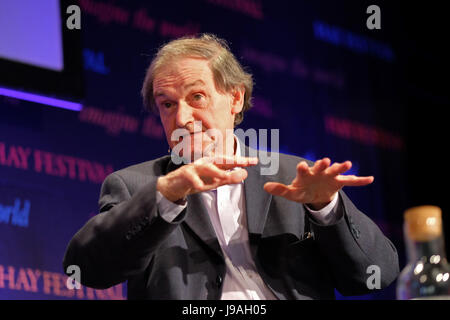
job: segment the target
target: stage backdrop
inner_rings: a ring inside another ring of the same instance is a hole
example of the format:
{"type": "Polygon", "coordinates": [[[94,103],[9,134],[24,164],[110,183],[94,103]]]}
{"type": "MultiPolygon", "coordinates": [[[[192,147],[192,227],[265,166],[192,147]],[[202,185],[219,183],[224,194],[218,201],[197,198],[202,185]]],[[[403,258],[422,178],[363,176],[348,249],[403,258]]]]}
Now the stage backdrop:
{"type": "MultiPolygon", "coordinates": [[[[393,12],[386,4],[382,8],[382,30],[369,30],[366,25],[368,5],[329,1],[276,1],[250,0],[132,1],[80,0],[85,90],[82,111],[72,111],[0,96],[0,299],[126,299],[126,283],[107,290],[68,290],[62,270],[62,258],[69,240],[87,220],[98,212],[97,204],[101,183],[109,173],[133,164],[159,157],[167,153],[167,144],[158,117],[143,111],[140,90],[147,66],[158,47],[169,40],[188,34],[210,32],[228,40],[233,52],[255,77],[254,106],[246,115],[240,128],[280,129],[280,151],[314,160],[326,156],[335,161],[352,160],[351,174],[375,175],[375,182],[370,186],[345,190],[357,206],[379,225],[382,230],[401,251],[401,266],[404,266],[401,220],[405,205],[405,176],[404,105],[400,95],[402,48],[395,45],[395,35],[392,31],[393,12]]],[[[383,292],[364,296],[365,299],[394,298],[394,285],[383,292]]],[[[9,77],[0,70],[0,78],[9,77]]],[[[32,14],[39,16],[39,6],[32,14]]]]}

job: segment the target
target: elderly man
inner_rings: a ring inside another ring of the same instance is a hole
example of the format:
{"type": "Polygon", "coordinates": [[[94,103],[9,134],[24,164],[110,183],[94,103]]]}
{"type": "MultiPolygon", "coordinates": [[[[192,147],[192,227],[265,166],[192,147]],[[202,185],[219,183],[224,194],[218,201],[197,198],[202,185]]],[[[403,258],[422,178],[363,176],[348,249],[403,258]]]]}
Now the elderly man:
{"type": "Polygon", "coordinates": [[[102,186],[99,202],[100,213],[88,221],[69,243],[63,262],[64,270],[70,265],[80,266],[82,284],[96,288],[106,288],[128,280],[128,299],[335,299],[334,288],[345,295],[356,295],[370,292],[367,269],[371,264],[378,267],[380,279],[374,286],[387,287],[398,275],[398,256],[394,246],[371,220],[357,209],[341,189],[345,186],[363,186],[371,183],[374,178],[341,175],[352,167],[350,161],[331,164],[328,157],[311,163],[299,157],[277,154],[279,164],[277,172],[271,175],[262,175],[258,157],[247,157],[251,149],[229,131],[243,120],[243,113],[251,106],[252,76],[245,72],[224,41],[212,35],[203,35],[196,37],[187,37],[171,41],[160,49],[149,67],[142,90],[145,105],[159,113],[170,148],[175,149],[182,142],[190,147],[179,152],[185,164],[175,163],[174,158],[168,155],[114,172],[106,178],[102,186]],[[181,129],[187,133],[174,139],[174,132],[181,129]],[[215,129],[218,135],[205,134],[210,129],[215,129]]]}

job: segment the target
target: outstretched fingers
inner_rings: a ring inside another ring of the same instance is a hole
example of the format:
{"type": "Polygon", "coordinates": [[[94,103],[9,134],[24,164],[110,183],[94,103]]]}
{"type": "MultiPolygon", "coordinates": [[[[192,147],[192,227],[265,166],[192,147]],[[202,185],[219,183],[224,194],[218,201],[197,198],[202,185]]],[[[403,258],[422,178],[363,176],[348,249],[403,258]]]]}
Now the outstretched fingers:
{"type": "Polygon", "coordinates": [[[309,175],[311,172],[310,173],[310,168],[306,162],[307,161],[301,161],[301,162],[297,164],[297,173],[301,176],[309,175]]]}
{"type": "Polygon", "coordinates": [[[337,176],[344,173],[349,170],[351,169],[352,165],[351,161],[346,161],[342,163],[335,163],[329,167],[326,171],[326,173],[332,176],[337,176]]]}
{"type": "Polygon", "coordinates": [[[311,169],[312,173],[314,174],[318,174],[324,171],[330,166],[331,160],[328,158],[322,158],[324,159],[317,160],[314,164],[314,165],[311,169]]]}
{"type": "Polygon", "coordinates": [[[269,193],[273,195],[281,196],[285,196],[290,190],[287,186],[281,183],[275,182],[266,182],[264,186],[264,190],[269,193]]]}
{"type": "Polygon", "coordinates": [[[353,175],[340,175],[336,177],[337,181],[341,183],[344,186],[364,186],[370,184],[374,181],[374,177],[372,176],[360,177],[353,175]]]}

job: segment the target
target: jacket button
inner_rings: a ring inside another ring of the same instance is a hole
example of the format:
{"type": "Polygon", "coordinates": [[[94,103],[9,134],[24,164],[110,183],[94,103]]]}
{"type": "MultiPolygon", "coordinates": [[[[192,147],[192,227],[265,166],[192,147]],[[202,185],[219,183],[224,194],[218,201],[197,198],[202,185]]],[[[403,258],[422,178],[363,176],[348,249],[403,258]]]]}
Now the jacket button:
{"type": "Polygon", "coordinates": [[[128,232],[125,237],[128,241],[129,240],[132,238],[132,234],[129,232],[128,232]]]}
{"type": "Polygon", "coordinates": [[[216,279],[216,283],[218,287],[220,287],[223,281],[222,277],[219,275],[218,275],[216,279]]]}

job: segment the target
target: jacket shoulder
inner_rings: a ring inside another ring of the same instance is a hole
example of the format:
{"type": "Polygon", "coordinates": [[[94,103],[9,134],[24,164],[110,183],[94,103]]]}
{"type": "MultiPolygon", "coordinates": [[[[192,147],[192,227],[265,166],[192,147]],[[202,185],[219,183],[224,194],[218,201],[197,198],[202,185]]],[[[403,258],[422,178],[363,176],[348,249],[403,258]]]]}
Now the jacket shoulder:
{"type": "Polygon", "coordinates": [[[123,177],[131,175],[157,176],[164,175],[170,160],[170,156],[164,156],[159,158],[143,162],[126,167],[116,171],[112,173],[123,177]]]}
{"type": "Polygon", "coordinates": [[[167,168],[170,160],[170,156],[165,156],[159,158],[132,165],[121,169],[114,172],[107,176],[104,181],[103,184],[107,183],[109,181],[117,181],[118,177],[124,185],[125,184],[131,195],[140,187],[146,184],[150,181],[159,176],[167,174],[167,168]]]}

